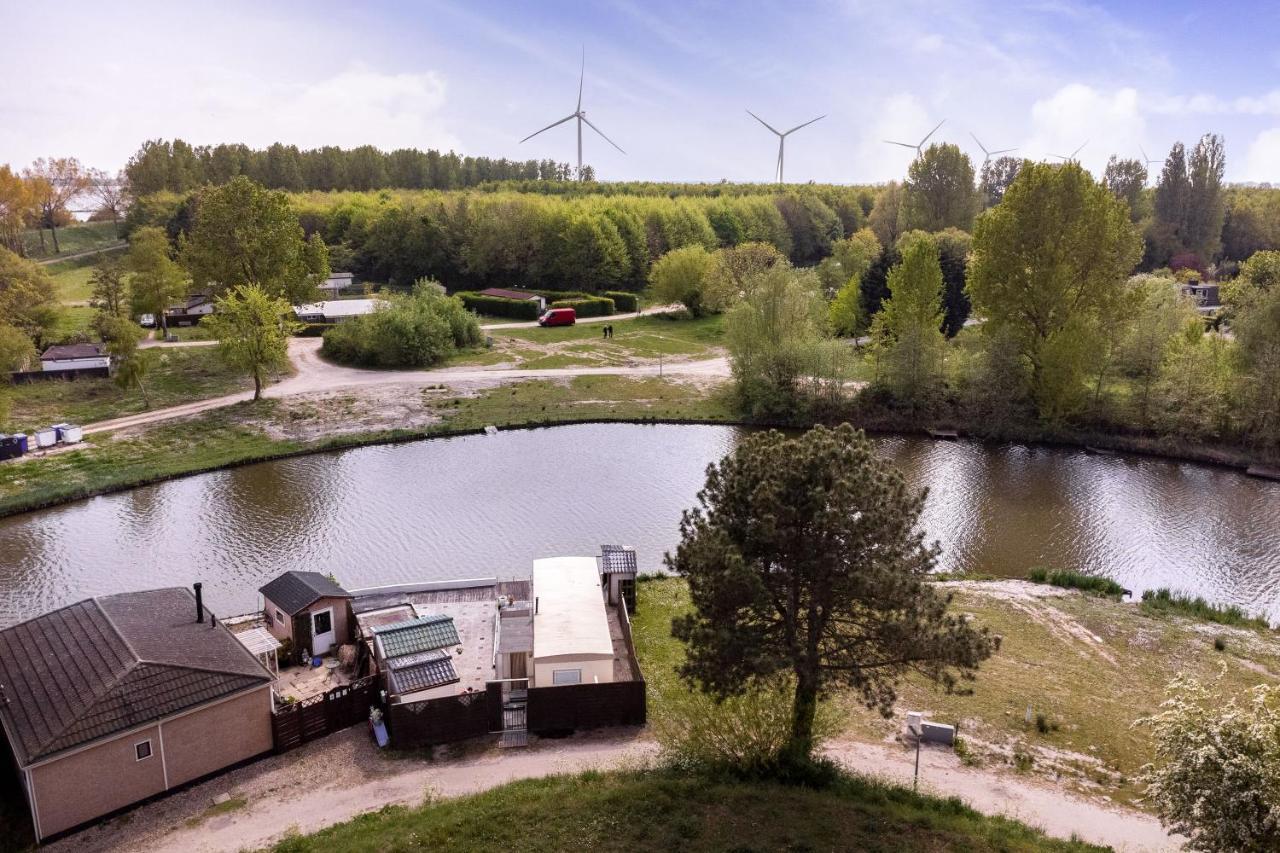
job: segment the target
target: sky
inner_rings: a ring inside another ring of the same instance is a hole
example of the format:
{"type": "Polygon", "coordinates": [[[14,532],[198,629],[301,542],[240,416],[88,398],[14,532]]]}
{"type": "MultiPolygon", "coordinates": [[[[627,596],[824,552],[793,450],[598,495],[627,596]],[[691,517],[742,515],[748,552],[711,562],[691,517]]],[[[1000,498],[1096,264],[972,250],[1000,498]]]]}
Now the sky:
{"type": "Polygon", "coordinates": [[[6,47],[0,60],[0,162],[21,168],[39,156],[73,156],[98,169],[120,169],[144,139],[180,137],[194,144],[243,143],[436,148],[512,159],[576,159],[573,122],[521,144],[519,139],[574,111],[583,52],[586,65],[583,105],[590,120],[627,152],[623,155],[586,129],[585,156],[601,180],[771,181],[778,140],[745,113],[749,109],[780,130],[826,115],[787,141],[786,178],[790,182],[870,183],[902,178],[914,152],[882,140],[916,141],[945,119],[933,140],[957,143],[981,165],[979,144],[1038,160],[1077,149],[1082,164],[1098,175],[1111,154],[1162,159],[1176,140],[1192,145],[1206,131],[1225,136],[1229,182],[1280,182],[1280,3],[1153,1],[1096,4],[1051,0],[1024,3],[838,0],[766,3],[653,0],[347,2],[25,2],[2,0],[6,47]]]}

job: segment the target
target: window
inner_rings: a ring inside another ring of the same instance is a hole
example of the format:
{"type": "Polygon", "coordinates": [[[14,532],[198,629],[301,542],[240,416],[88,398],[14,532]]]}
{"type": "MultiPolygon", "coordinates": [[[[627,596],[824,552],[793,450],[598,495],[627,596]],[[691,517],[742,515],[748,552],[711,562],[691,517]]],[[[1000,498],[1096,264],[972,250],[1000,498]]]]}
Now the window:
{"type": "Polygon", "coordinates": [[[553,685],[568,685],[581,683],[581,669],[565,669],[563,670],[553,670],[552,677],[553,685]]]}
{"type": "Polygon", "coordinates": [[[325,611],[319,612],[313,614],[313,636],[319,636],[332,632],[332,612],[328,610],[325,611]]]}
{"type": "Polygon", "coordinates": [[[276,622],[281,625],[285,624],[285,619],[284,615],[281,610],[275,609],[274,613],[276,622]]]}
{"type": "Polygon", "coordinates": [[[137,761],[142,761],[152,756],[152,747],[150,739],[135,743],[135,752],[137,761]]]}

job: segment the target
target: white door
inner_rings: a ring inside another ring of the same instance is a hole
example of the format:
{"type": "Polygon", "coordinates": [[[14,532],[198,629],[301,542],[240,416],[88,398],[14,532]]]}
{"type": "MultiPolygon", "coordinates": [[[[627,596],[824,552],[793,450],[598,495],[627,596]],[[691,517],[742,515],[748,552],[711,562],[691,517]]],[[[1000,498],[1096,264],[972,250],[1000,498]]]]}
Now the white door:
{"type": "Polygon", "coordinates": [[[312,622],[312,656],[320,656],[328,653],[334,642],[335,636],[333,622],[333,612],[332,607],[324,610],[315,611],[311,614],[312,622]]]}

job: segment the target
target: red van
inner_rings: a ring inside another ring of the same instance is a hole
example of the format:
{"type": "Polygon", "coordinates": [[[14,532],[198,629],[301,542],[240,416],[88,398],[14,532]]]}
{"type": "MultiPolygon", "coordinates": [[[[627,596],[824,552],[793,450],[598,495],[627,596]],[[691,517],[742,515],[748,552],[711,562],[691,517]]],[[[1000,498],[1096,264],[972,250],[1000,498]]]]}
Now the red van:
{"type": "Polygon", "coordinates": [[[544,312],[538,319],[538,324],[543,327],[562,326],[570,326],[576,324],[576,311],[572,308],[552,308],[544,312]]]}

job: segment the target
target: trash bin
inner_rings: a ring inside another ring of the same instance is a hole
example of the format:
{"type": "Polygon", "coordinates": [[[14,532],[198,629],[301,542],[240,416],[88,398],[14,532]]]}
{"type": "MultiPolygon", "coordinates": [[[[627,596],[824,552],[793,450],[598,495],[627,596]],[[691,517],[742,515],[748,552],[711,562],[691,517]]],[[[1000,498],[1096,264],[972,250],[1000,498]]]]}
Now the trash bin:
{"type": "Polygon", "coordinates": [[[57,442],[57,432],[53,427],[38,429],[35,433],[35,444],[37,448],[46,448],[54,446],[57,442]]]}

